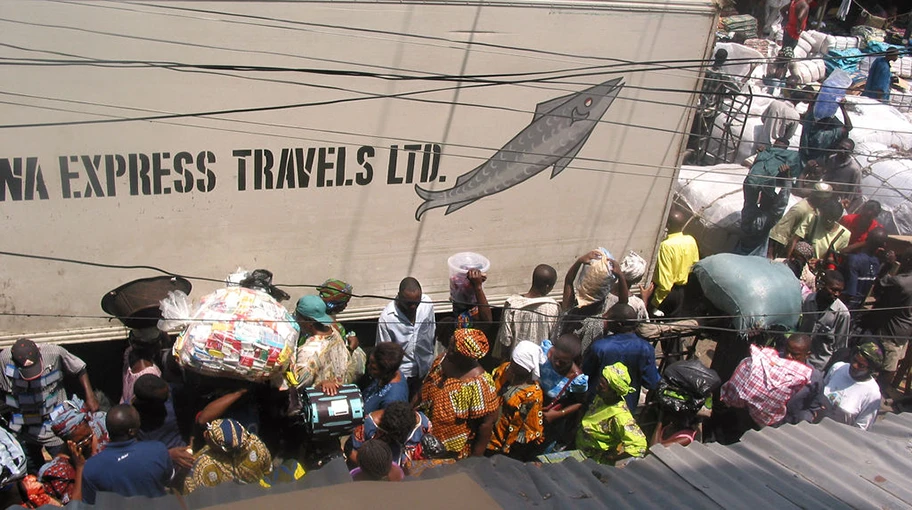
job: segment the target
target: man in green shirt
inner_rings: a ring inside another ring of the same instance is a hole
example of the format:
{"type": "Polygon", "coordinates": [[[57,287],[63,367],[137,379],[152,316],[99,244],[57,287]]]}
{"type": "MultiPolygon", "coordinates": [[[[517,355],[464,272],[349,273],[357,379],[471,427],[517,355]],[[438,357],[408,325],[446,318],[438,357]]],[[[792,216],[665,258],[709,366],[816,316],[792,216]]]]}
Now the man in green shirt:
{"type": "Polygon", "coordinates": [[[771,229],[782,217],[787,207],[791,188],[796,178],[800,176],[802,167],[798,152],[788,150],[788,140],[780,139],[775,142],[773,146],[761,151],[757,156],[743,184],[744,201],[741,213],[741,224],[742,236],[734,252],[745,255],[764,255],[768,251],[766,241],[771,229]]]}

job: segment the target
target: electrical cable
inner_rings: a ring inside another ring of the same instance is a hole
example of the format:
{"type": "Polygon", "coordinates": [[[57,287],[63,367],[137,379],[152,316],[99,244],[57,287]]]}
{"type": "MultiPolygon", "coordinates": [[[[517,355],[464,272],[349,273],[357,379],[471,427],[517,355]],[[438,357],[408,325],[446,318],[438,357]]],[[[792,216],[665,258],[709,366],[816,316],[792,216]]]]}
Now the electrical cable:
{"type": "MultiPolygon", "coordinates": [[[[144,269],[160,273],[167,276],[224,284],[225,280],[221,279],[189,275],[184,275],[149,265],[123,265],[103,263],[68,258],[0,251],[0,256],[5,256],[45,261],[67,263],[105,269],[135,270],[144,269]]],[[[706,316],[676,317],[672,320],[704,320],[741,318],[741,315],[710,315],[706,316]]],[[[370,294],[359,294],[340,291],[343,295],[348,295],[353,298],[364,298],[379,299],[389,301],[395,300],[396,296],[386,296],[370,294]]],[[[280,288],[322,288],[324,284],[286,284],[278,283],[273,286],[280,288]]],[[[764,318],[785,317],[797,315],[793,313],[771,313],[769,314],[752,314],[751,317],[764,318]]],[[[907,310],[909,307],[904,306],[876,308],[877,311],[907,310]]],[[[560,319],[563,315],[554,315],[531,311],[533,314],[552,319],[560,319]]],[[[451,300],[425,301],[431,304],[448,304],[455,303],[451,300]]],[[[72,318],[113,318],[110,316],[68,316],[72,318]]],[[[849,312],[870,312],[870,309],[861,308],[849,310],[849,312]]],[[[803,314],[826,314],[828,310],[812,312],[799,312],[803,314]]],[[[34,313],[21,313],[21,315],[34,316],[41,315],[34,313]]],[[[465,305],[472,305],[472,303],[461,303],[457,302],[454,304],[465,305]]],[[[497,305],[487,305],[492,308],[497,305]]],[[[65,314],[60,317],[69,317],[65,314]]]]}
{"type": "MultiPolygon", "coordinates": [[[[221,131],[272,136],[321,143],[335,144],[344,143],[331,140],[309,138],[239,130],[159,121],[163,123],[183,127],[217,130],[221,131]]],[[[651,174],[613,169],[583,167],[576,165],[568,165],[566,169],[643,177],[672,179],[674,175],[651,174]]],[[[577,157],[578,160],[652,169],[663,169],[674,170],[676,167],[641,163],[627,162],[603,159],[577,157]]],[[[702,176],[689,180],[684,186],[697,182],[703,184],[710,183],[736,185],[732,181],[708,179],[702,176]]],[[[296,129],[335,132],[330,130],[324,130],[250,121],[236,121],[253,124],[260,124],[268,126],[296,129]]],[[[480,161],[486,161],[489,157],[449,153],[449,157],[470,159],[480,161]]],[[[703,174],[710,174],[731,175],[731,173],[721,170],[714,170],[710,167],[694,167],[702,169],[703,174]]],[[[78,111],[51,107],[31,105],[21,105],[32,107],[64,112],[87,113],[78,111]]],[[[457,144],[445,144],[449,146],[460,147],[484,150],[496,151],[497,149],[485,147],[457,144]]],[[[885,183],[878,185],[860,184],[859,188],[872,188],[876,191],[885,188],[885,183]]],[[[886,188],[898,192],[906,191],[912,193],[912,188],[898,188],[890,186],[886,188]]],[[[779,187],[774,184],[756,184],[755,187],[775,189],[779,187]]],[[[94,115],[118,118],[111,115],[99,113],[88,113],[94,115]]],[[[391,150],[386,147],[375,147],[380,150],[391,150]]],[[[349,135],[357,135],[354,133],[334,132],[349,135]]],[[[5,101],[0,101],[4,104],[13,104],[5,101]]],[[[397,140],[393,137],[379,137],[397,140]]],[[[228,119],[211,119],[228,121],[228,119]]]]}
{"type": "MultiPolygon", "coordinates": [[[[129,320],[138,318],[112,315],[89,315],[15,312],[0,312],[0,317],[41,318],[75,319],[92,320],[129,320]]],[[[758,334],[762,333],[779,334],[792,334],[801,332],[774,328],[756,328],[745,331],[740,329],[722,326],[700,325],[693,326],[682,325],[681,330],[692,330],[692,334],[696,335],[702,330],[737,333],[738,334],[758,334]]],[[[259,319],[214,319],[192,318],[174,318],[165,321],[179,323],[248,323],[257,324],[296,323],[295,319],[283,320],[259,319]]],[[[343,324],[368,325],[373,326],[379,324],[397,324],[397,322],[366,319],[356,319],[348,320],[343,317],[336,319],[343,324]]],[[[879,339],[908,339],[908,336],[876,334],[870,332],[850,333],[848,337],[864,337],[873,336],[879,339]]],[[[649,321],[635,320],[629,322],[669,325],[669,322],[706,319],[701,317],[680,318],[671,318],[667,321],[657,321],[653,318],[649,321]]],[[[487,321],[473,320],[472,324],[480,326],[493,326],[501,323],[498,321],[487,321]]],[[[682,332],[680,336],[692,336],[691,334],[682,332]]],[[[741,318],[738,316],[732,316],[728,318],[741,318]]],[[[863,310],[869,312],[872,310],[863,310]]]]}
{"type": "MultiPolygon", "coordinates": [[[[329,133],[347,136],[377,137],[379,136],[351,132],[310,128],[280,124],[231,119],[208,119],[218,121],[243,123],[264,126],[329,133]]],[[[264,135],[329,144],[342,144],[347,143],[334,140],[310,138],[240,130],[178,123],[169,123],[177,126],[251,134],[264,135]]],[[[593,168],[575,164],[565,167],[569,169],[644,177],[673,179],[673,175],[651,174],[613,169],[593,168]]],[[[677,167],[614,160],[581,157],[577,156],[574,161],[587,161],[658,170],[665,169],[674,171],[677,167]]],[[[98,105],[113,108],[131,109],[141,111],[153,111],[143,109],[42,97],[48,100],[98,105]]],[[[497,151],[497,148],[451,143],[444,146],[491,151],[497,151]]],[[[730,181],[709,179],[702,176],[687,182],[686,186],[692,182],[726,184],[737,184],[730,181]]],[[[461,158],[485,162],[489,157],[452,153],[447,153],[448,157],[461,158]]],[[[715,170],[711,167],[699,167],[704,174],[732,175],[725,170],[715,170]]],[[[866,154],[855,151],[856,156],[879,157],[884,160],[902,158],[891,156],[881,157],[877,154],[866,154]]],[[[885,185],[860,184],[859,187],[877,190],[884,189],[885,185]]],[[[31,105],[22,105],[25,106],[70,112],[78,112],[73,110],[31,105]]],[[[890,190],[912,192],[911,188],[901,188],[889,187],[890,190]]],[[[757,187],[775,189],[776,185],[758,184],[757,187]]],[[[24,97],[39,97],[24,94],[0,93],[24,97]]],[[[392,140],[401,140],[397,137],[378,137],[392,140]]],[[[91,113],[98,116],[114,117],[107,114],[91,113]]],[[[391,150],[387,147],[375,147],[380,150],[391,150]]]]}

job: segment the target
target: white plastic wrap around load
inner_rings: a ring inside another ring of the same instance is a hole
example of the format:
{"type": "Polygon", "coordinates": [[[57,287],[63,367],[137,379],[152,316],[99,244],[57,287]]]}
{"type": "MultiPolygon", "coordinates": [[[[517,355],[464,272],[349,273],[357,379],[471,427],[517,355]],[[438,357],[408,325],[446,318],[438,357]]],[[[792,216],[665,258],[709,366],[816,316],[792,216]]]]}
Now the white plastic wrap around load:
{"type": "Polygon", "coordinates": [[[765,64],[767,60],[763,54],[756,50],[741,44],[720,42],[715,45],[712,55],[714,56],[719,49],[725,49],[728,54],[728,58],[731,62],[723,65],[722,70],[737,81],[742,82],[749,76],[753,78],[761,78],[765,72],[765,64]],[[758,72],[759,67],[764,65],[763,69],[758,72]]]}
{"type": "MultiPolygon", "coordinates": [[[[706,167],[682,166],[675,189],[675,201],[689,210],[693,216],[691,223],[696,222],[699,228],[688,229],[697,238],[703,255],[728,251],[734,248],[740,234],[740,214],[743,204],[742,184],[748,169],[740,165],[727,164],[706,167]]],[[[863,168],[862,192],[866,200],[878,200],[882,205],[883,211],[878,219],[890,234],[912,235],[912,159],[898,159],[902,154],[881,143],[870,142],[856,144],[856,160],[863,168]]],[[[800,198],[793,195],[789,201],[789,208],[798,202],[800,198]]]]}
{"type": "Polygon", "coordinates": [[[912,159],[897,159],[901,156],[896,150],[876,142],[856,144],[856,161],[861,165],[863,173],[862,190],[866,200],[876,200],[880,202],[883,210],[878,219],[885,227],[890,234],[912,235],[912,159]]]}
{"type": "MultiPolygon", "coordinates": [[[[682,166],[675,189],[675,201],[692,212],[691,224],[696,223],[700,228],[687,229],[698,241],[702,256],[729,251],[733,249],[740,235],[740,215],[743,204],[742,185],[748,169],[740,165],[728,164],[702,167],[694,166],[682,166]]],[[[790,207],[801,199],[792,195],[789,202],[790,207]]]]}
{"type": "Polygon", "coordinates": [[[851,105],[849,112],[854,129],[850,132],[850,137],[857,143],[874,142],[907,150],[912,149],[912,124],[906,116],[894,107],[885,105],[877,100],[860,96],[850,96],[846,99],[851,105]]]}
{"type": "Polygon", "coordinates": [[[844,50],[852,48],[860,48],[860,41],[858,36],[835,36],[827,34],[824,42],[821,48],[821,53],[827,53],[831,50],[844,50]]]}
{"type": "MultiPolygon", "coordinates": [[[[908,56],[903,56],[890,63],[892,73],[899,77],[907,79],[912,77],[912,57],[908,56]]],[[[859,58],[859,72],[868,73],[871,65],[876,58],[879,58],[875,55],[870,55],[859,58]]]]}
{"type": "MultiPolygon", "coordinates": [[[[874,99],[858,96],[847,96],[850,118],[854,127],[849,137],[858,144],[870,142],[882,144],[889,147],[896,147],[903,150],[912,150],[912,123],[907,116],[892,106],[887,106],[874,99]]],[[[759,96],[754,96],[749,118],[747,119],[744,132],[739,147],[736,162],[739,163],[757,151],[758,146],[756,142],[761,132],[761,124],[760,117],[770,100],[759,96]]],[[[789,143],[793,149],[799,146],[801,130],[800,126],[789,143]]],[[[807,108],[807,104],[799,104],[798,111],[803,114],[807,108]]],[[[841,114],[837,114],[837,118],[841,118],[841,114]]]]}

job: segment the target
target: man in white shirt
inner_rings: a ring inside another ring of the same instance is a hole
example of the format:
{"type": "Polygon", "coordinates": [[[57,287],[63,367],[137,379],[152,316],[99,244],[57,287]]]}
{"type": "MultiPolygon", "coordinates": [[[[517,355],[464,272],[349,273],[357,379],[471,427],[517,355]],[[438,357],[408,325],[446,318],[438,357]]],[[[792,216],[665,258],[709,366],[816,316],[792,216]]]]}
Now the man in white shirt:
{"type": "Polygon", "coordinates": [[[423,293],[419,282],[414,277],[407,277],[401,280],[397,297],[385,307],[380,316],[378,324],[377,342],[396,342],[403,347],[405,354],[399,370],[408,382],[410,398],[420,389],[421,382],[427,374],[434,360],[434,349],[436,322],[433,305],[429,297],[423,293]]]}
{"type": "Polygon", "coordinates": [[[881,403],[881,394],[879,386],[873,377],[875,372],[879,370],[883,363],[884,353],[881,347],[872,340],[861,344],[855,349],[850,363],[839,362],[834,364],[825,377],[823,393],[826,416],[845,424],[867,430],[874,422],[881,403]]]}
{"type": "Polygon", "coordinates": [[[556,269],[548,265],[540,264],[533,271],[531,288],[524,294],[514,294],[507,299],[502,313],[502,319],[492,355],[499,359],[508,359],[513,346],[520,341],[528,340],[540,345],[543,340],[551,338],[561,311],[560,306],[554,299],[548,296],[557,281],[556,269]]]}
{"type": "Polygon", "coordinates": [[[800,100],[798,77],[794,75],[787,77],[785,93],[783,99],[774,99],[768,106],[761,115],[762,131],[758,142],[768,147],[778,140],[783,140],[787,144],[796,132],[799,125],[800,116],[796,108],[800,100]]]}

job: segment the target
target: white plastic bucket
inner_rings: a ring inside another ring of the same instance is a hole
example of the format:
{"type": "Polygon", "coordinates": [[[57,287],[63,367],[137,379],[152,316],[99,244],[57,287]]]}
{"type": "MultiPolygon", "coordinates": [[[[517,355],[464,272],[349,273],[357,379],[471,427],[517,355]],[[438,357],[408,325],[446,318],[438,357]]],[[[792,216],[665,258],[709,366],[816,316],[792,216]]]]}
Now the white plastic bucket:
{"type": "Polygon", "coordinates": [[[484,273],[486,273],[490,267],[490,261],[485,257],[479,254],[472,252],[462,252],[452,255],[448,259],[450,298],[456,303],[473,304],[476,302],[474,290],[467,277],[468,270],[473,269],[477,269],[484,273]]]}

